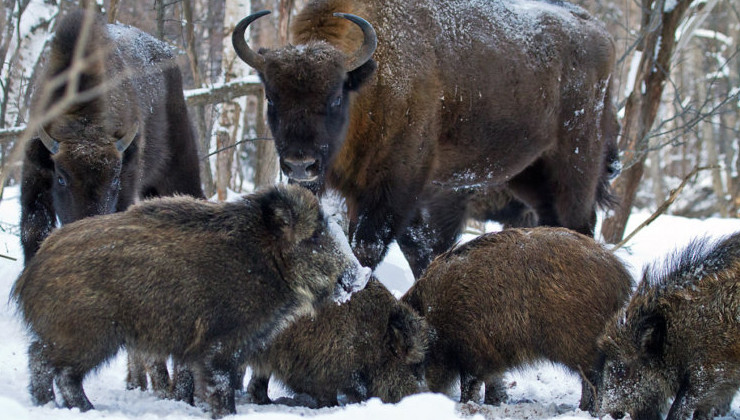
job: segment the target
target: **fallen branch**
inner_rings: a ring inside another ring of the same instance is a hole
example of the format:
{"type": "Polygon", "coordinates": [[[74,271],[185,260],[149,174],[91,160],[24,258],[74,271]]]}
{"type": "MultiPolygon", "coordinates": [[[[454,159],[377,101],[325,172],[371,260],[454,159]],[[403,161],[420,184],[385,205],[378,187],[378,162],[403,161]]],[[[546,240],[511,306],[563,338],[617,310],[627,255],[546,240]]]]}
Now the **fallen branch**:
{"type": "Polygon", "coordinates": [[[667,210],[673,203],[684,188],[690,179],[701,171],[705,170],[718,169],[718,165],[695,167],[682,181],[678,187],[670,191],[670,194],[667,200],[663,202],[649,218],[644,221],[635,229],[621,241],[614,246],[611,250],[613,252],[619,249],[633,237],[642,229],[650,224],[662,214],[666,212],[667,210]]]}

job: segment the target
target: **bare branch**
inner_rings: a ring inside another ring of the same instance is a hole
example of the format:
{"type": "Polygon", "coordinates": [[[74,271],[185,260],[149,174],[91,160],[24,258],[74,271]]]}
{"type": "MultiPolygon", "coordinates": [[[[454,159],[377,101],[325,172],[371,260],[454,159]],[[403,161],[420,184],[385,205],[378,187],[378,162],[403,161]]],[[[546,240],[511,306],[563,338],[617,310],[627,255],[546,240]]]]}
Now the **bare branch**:
{"type": "Polygon", "coordinates": [[[718,165],[695,167],[682,181],[679,186],[671,191],[667,200],[663,202],[649,218],[644,221],[628,235],[611,249],[612,252],[616,251],[635,236],[638,232],[658,218],[661,214],[665,213],[677,198],[688,182],[693,177],[701,171],[708,170],[719,169],[718,165]]]}

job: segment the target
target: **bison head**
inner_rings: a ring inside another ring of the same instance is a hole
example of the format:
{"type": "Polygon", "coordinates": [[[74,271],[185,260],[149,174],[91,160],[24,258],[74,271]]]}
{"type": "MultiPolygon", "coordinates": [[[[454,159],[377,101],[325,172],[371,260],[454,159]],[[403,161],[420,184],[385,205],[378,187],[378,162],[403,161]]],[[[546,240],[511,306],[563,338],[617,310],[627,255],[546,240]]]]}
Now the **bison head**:
{"type": "MultiPolygon", "coordinates": [[[[55,212],[63,225],[90,216],[116,212],[121,186],[121,173],[123,152],[130,146],[138,132],[138,123],[132,128],[120,138],[110,138],[92,126],[81,126],[74,134],[81,141],[57,141],[42,126],[39,130],[39,138],[51,154],[51,158],[54,164],[52,180],[52,195],[55,212]],[[92,138],[96,141],[85,141],[92,138]]],[[[71,131],[65,128],[64,132],[71,131]]]]}
{"type": "Polygon", "coordinates": [[[326,171],[345,140],[349,119],[349,94],[359,88],[374,72],[376,65],[371,58],[377,44],[375,32],[370,24],[357,16],[341,13],[334,14],[357,24],[362,30],[364,39],[361,47],[349,56],[329,43],[318,41],[296,46],[289,45],[275,50],[261,49],[256,53],[249,47],[244,38],[244,33],[251,22],[271,12],[263,11],[247,16],[236,26],[232,38],[233,45],[238,56],[249,65],[257,70],[264,86],[268,109],[268,122],[275,140],[282,170],[292,183],[298,183],[316,192],[323,188],[326,171]]]}

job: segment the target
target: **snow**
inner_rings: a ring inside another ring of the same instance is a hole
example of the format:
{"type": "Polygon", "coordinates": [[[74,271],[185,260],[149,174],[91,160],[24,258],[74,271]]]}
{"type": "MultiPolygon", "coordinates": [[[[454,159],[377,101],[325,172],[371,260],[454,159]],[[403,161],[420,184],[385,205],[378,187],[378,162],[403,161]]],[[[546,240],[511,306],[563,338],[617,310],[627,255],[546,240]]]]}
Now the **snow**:
{"type": "MultiPolygon", "coordinates": [[[[227,418],[259,420],[297,419],[309,417],[321,420],[349,419],[358,420],[370,419],[401,420],[416,418],[445,420],[461,418],[484,419],[593,419],[588,414],[577,410],[581,387],[579,377],[556,365],[543,363],[533,367],[518,369],[508,373],[505,380],[512,403],[499,407],[483,406],[471,403],[462,405],[446,396],[428,393],[408,397],[396,404],[384,404],[375,398],[363,403],[334,408],[316,409],[278,405],[260,406],[248,403],[241,395],[237,400],[237,415],[227,418]]],[[[0,330],[4,334],[0,343],[0,419],[29,420],[54,418],[63,420],[204,419],[210,416],[200,408],[173,401],[159,399],[150,392],[124,390],[126,356],[122,352],[108,365],[102,367],[85,380],[85,389],[96,409],[86,413],[55,407],[53,403],[38,408],[32,405],[27,389],[29,375],[26,355],[27,337],[12,302],[5,298],[0,307],[0,330]]],[[[617,255],[628,264],[634,276],[640,276],[644,265],[662,257],[698,236],[720,237],[740,230],[740,220],[714,218],[699,220],[664,215],[638,233],[628,245],[617,251],[617,255]]],[[[0,296],[8,296],[11,287],[22,267],[22,254],[18,236],[19,204],[19,187],[6,187],[0,206],[0,255],[15,258],[15,262],[0,256],[0,296]]],[[[394,244],[375,274],[398,296],[402,295],[414,280],[398,247],[394,244]]],[[[627,230],[631,230],[648,217],[648,213],[640,212],[632,215],[627,230]]],[[[277,384],[270,384],[270,396],[274,399],[291,394],[277,384]]],[[[736,398],[728,418],[740,418],[740,399],[736,398]]],[[[463,241],[473,238],[472,234],[465,234],[463,241]]]]}

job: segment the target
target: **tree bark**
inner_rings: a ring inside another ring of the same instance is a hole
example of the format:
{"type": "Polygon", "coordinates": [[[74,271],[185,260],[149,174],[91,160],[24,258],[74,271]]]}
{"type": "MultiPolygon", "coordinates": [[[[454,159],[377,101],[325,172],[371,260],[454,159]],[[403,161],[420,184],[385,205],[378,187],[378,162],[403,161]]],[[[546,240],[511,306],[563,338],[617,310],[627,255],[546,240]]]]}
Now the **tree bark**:
{"type": "Polygon", "coordinates": [[[623,152],[623,159],[628,165],[620,177],[615,180],[613,187],[621,201],[614,213],[606,218],[602,225],[602,234],[606,242],[615,243],[623,237],[627,221],[630,214],[638,186],[643,175],[650,130],[655,121],[665,84],[670,75],[672,57],[676,41],[676,30],[684,15],[693,0],[679,0],[673,9],[664,10],[665,0],[643,0],[642,34],[644,38],[641,46],[642,55],[634,87],[627,100],[623,125],[620,141],[620,148],[623,152]]]}

